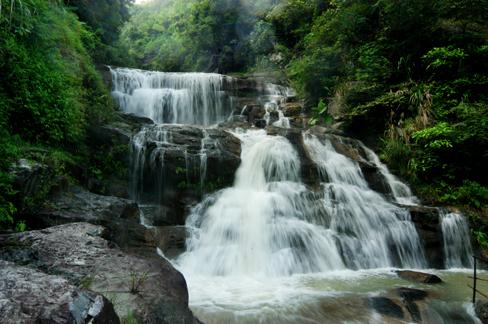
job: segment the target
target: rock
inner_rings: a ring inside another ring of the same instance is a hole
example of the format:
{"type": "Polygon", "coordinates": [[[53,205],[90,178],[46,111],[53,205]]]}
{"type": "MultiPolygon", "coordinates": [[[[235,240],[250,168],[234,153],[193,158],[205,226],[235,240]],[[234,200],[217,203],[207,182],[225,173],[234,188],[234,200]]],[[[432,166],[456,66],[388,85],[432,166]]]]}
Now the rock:
{"type": "Polygon", "coordinates": [[[440,228],[439,217],[439,213],[438,208],[422,206],[402,206],[403,208],[407,208],[410,213],[412,221],[416,228],[424,248],[426,259],[428,261],[429,267],[436,268],[444,268],[444,263],[443,254],[438,252],[443,250],[443,246],[442,229],[440,228]]]}
{"type": "Polygon", "coordinates": [[[107,238],[122,247],[130,246],[144,245],[144,234],[145,228],[139,224],[140,212],[137,204],[132,201],[120,198],[108,196],[104,196],[91,193],[80,188],[73,187],[69,191],[63,192],[50,199],[37,213],[33,213],[28,219],[28,226],[31,228],[42,228],[60,224],[76,222],[87,222],[98,225],[103,225],[107,227],[105,234],[107,238]]]}
{"type": "Polygon", "coordinates": [[[488,301],[482,300],[478,300],[477,302],[476,300],[475,309],[476,315],[481,321],[484,324],[488,323],[488,301]]]}
{"type": "Polygon", "coordinates": [[[0,258],[9,261],[26,263],[26,256],[30,256],[28,262],[30,266],[58,275],[69,281],[73,285],[80,285],[99,293],[109,293],[114,303],[115,310],[121,319],[131,311],[139,321],[145,323],[197,323],[188,307],[188,294],[185,279],[168,261],[156,255],[154,250],[141,249],[124,251],[111,247],[111,243],[102,238],[105,229],[101,226],[84,223],[73,223],[53,227],[41,230],[0,236],[0,258]]]}
{"type": "Polygon", "coordinates": [[[419,307],[416,302],[423,300],[428,296],[427,292],[422,290],[404,287],[399,288],[395,289],[396,294],[399,296],[407,311],[410,315],[413,321],[420,322],[422,319],[421,313],[419,307]]]}
{"type": "Polygon", "coordinates": [[[120,323],[112,303],[103,296],[92,291],[79,289],[61,277],[46,274],[29,268],[18,266],[13,263],[0,260],[0,316],[2,323],[71,323],[116,324],[120,323]]]}
{"type": "Polygon", "coordinates": [[[151,217],[154,221],[153,225],[184,225],[187,207],[199,201],[202,195],[231,185],[234,180],[235,173],[240,164],[241,145],[240,140],[228,132],[220,128],[203,129],[195,126],[167,125],[158,125],[144,128],[142,135],[142,148],[139,155],[134,157],[134,161],[144,161],[139,164],[135,164],[131,171],[132,177],[135,181],[132,185],[137,188],[139,200],[145,205],[162,206],[158,211],[152,208],[151,217]],[[161,134],[165,134],[166,140],[161,141],[161,134]]]}
{"type": "Polygon", "coordinates": [[[437,276],[432,274],[414,271],[406,270],[398,270],[400,271],[396,271],[397,275],[402,278],[406,280],[419,283],[434,284],[438,283],[442,283],[442,280],[437,276]]]}
{"type": "Polygon", "coordinates": [[[130,114],[119,112],[109,124],[103,125],[94,125],[89,128],[87,133],[89,146],[92,156],[99,156],[101,151],[109,159],[116,161],[117,168],[113,170],[106,170],[102,180],[96,177],[90,176],[92,174],[87,166],[80,166],[80,170],[78,178],[82,179],[82,184],[89,190],[96,193],[124,198],[129,198],[128,172],[130,164],[130,159],[129,148],[132,137],[145,125],[150,125],[154,123],[151,119],[130,114]]]}
{"type": "Polygon", "coordinates": [[[423,290],[405,287],[400,287],[395,289],[395,293],[404,300],[407,301],[414,301],[421,300],[425,299],[428,295],[428,293],[427,292],[423,290]]]}
{"type": "Polygon", "coordinates": [[[268,125],[267,124],[266,120],[262,119],[258,119],[254,121],[254,125],[258,128],[264,128],[268,125]]]}
{"type": "Polygon", "coordinates": [[[150,232],[155,243],[155,244],[166,257],[173,259],[175,258],[185,251],[185,243],[188,236],[189,235],[188,230],[185,226],[165,226],[163,227],[155,227],[150,229],[150,232]]]}
{"type": "Polygon", "coordinates": [[[288,102],[284,104],[283,104],[281,108],[285,117],[290,117],[299,116],[302,112],[303,108],[302,104],[295,102],[288,102]]]}
{"type": "Polygon", "coordinates": [[[286,137],[293,146],[297,152],[299,156],[300,160],[301,172],[301,178],[303,182],[309,186],[314,189],[318,189],[320,186],[320,176],[317,167],[313,161],[308,151],[305,146],[302,131],[301,129],[293,128],[286,129],[284,128],[269,126],[267,129],[267,133],[270,135],[277,135],[281,136],[286,137]]]}
{"type": "Polygon", "coordinates": [[[383,315],[399,319],[404,319],[405,316],[402,307],[397,304],[392,300],[388,298],[384,297],[370,297],[369,302],[370,308],[374,309],[377,312],[383,315]]]}
{"type": "Polygon", "coordinates": [[[244,107],[242,111],[242,115],[247,116],[248,120],[249,123],[254,124],[256,120],[260,120],[261,119],[265,116],[266,112],[265,108],[262,105],[258,104],[254,104],[252,105],[248,105],[244,107]]]}

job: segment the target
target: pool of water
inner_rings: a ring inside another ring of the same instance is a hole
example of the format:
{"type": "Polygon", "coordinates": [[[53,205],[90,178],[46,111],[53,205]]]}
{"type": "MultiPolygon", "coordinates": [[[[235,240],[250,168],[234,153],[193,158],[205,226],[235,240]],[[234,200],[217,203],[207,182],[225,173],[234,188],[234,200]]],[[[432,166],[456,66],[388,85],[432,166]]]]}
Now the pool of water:
{"type": "MultiPolygon", "coordinates": [[[[423,270],[440,276],[445,283],[432,285],[413,283],[398,277],[393,269],[374,269],[376,270],[343,271],[270,278],[263,277],[201,276],[193,274],[186,274],[190,297],[190,307],[198,318],[206,323],[397,323],[410,322],[412,318],[395,289],[402,287],[421,289],[428,292],[427,298],[416,302],[423,323],[481,323],[474,315],[471,299],[472,291],[468,286],[471,282],[471,271],[462,269],[445,271],[433,270],[423,270]],[[379,311],[372,306],[371,300],[380,297],[385,297],[401,307],[404,317],[390,316],[389,311],[379,311]]],[[[488,273],[484,272],[479,276],[488,280],[488,273]]]]}

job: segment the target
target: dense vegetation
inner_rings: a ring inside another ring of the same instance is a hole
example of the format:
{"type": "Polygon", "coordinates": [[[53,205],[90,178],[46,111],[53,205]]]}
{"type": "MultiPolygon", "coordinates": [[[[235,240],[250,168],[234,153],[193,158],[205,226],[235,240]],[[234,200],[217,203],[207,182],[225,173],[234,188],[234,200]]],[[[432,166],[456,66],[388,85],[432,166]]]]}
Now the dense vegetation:
{"type": "MultiPolygon", "coordinates": [[[[95,68],[94,58],[110,59],[109,49],[116,40],[117,30],[126,18],[127,7],[129,3],[125,0],[103,2],[108,8],[104,12],[104,25],[97,25],[100,20],[89,16],[100,8],[100,2],[89,4],[85,1],[72,1],[40,0],[0,0],[0,156],[0,229],[17,224],[21,230],[23,225],[13,218],[14,214],[29,206],[29,202],[18,202],[8,171],[12,163],[21,157],[40,161],[48,164],[59,172],[69,176],[74,174],[73,170],[78,164],[83,165],[91,153],[85,140],[87,127],[110,118],[113,107],[108,91],[102,82],[100,73],[95,68]]],[[[38,191],[39,199],[49,191],[50,183],[46,183],[46,189],[38,191]]]]}
{"type": "Polygon", "coordinates": [[[278,2],[277,0],[242,1],[238,0],[190,0],[186,1],[170,0],[157,0],[135,8],[130,22],[123,27],[121,41],[129,47],[129,53],[134,59],[138,67],[149,69],[168,71],[204,71],[225,73],[248,70],[262,58],[274,48],[274,34],[271,24],[259,18],[264,16],[269,8],[278,2]]]}

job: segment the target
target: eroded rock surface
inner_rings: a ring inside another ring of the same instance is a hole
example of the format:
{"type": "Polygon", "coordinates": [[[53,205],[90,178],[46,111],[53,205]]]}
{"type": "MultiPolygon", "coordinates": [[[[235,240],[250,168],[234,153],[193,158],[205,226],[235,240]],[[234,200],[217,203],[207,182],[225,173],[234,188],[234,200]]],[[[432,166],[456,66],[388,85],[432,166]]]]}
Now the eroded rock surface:
{"type": "Polygon", "coordinates": [[[102,295],[85,289],[78,288],[62,277],[51,275],[25,267],[18,266],[13,263],[0,260],[0,323],[57,323],[61,324],[68,323],[118,324],[120,322],[112,303],[102,295]]]}
{"type": "Polygon", "coordinates": [[[50,274],[55,274],[68,280],[70,284],[88,288],[111,299],[117,312],[121,318],[131,312],[144,323],[195,323],[196,321],[188,307],[188,294],[185,279],[168,261],[156,255],[155,251],[141,249],[130,252],[112,248],[110,242],[102,238],[105,229],[101,226],[84,223],[72,223],[35,231],[0,236],[0,259],[22,264],[26,264],[50,274]]]}

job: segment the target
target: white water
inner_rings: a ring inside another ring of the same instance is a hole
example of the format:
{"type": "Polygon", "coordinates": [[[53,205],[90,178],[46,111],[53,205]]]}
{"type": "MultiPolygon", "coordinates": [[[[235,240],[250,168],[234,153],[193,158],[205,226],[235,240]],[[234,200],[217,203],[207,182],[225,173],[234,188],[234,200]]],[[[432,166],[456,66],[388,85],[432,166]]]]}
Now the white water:
{"type": "Polygon", "coordinates": [[[330,143],[322,143],[314,136],[307,136],[305,140],[307,147],[323,173],[327,173],[331,181],[323,184],[323,194],[311,192],[299,181],[300,160],[292,145],[283,137],[266,135],[265,131],[250,131],[236,135],[242,139],[242,164],[237,172],[234,187],[223,190],[207,198],[193,210],[187,221],[193,232],[187,243],[187,252],[180,257],[178,263],[185,274],[195,273],[216,276],[244,275],[279,276],[347,269],[365,269],[395,266],[419,268],[426,265],[418,236],[407,211],[389,203],[380,195],[370,190],[357,164],[334,151],[330,143]]]}
{"type": "Polygon", "coordinates": [[[224,90],[224,85],[232,82],[232,78],[218,74],[198,73],[170,73],[121,68],[111,69],[113,85],[113,90],[112,94],[122,111],[151,118],[155,123],[168,123],[206,125],[211,125],[226,120],[233,111],[232,99],[224,90]]]}
{"type": "Polygon", "coordinates": [[[413,195],[409,186],[402,182],[396,177],[390,173],[386,165],[382,163],[377,155],[370,149],[363,145],[363,149],[366,153],[371,162],[378,168],[385,179],[392,192],[393,196],[396,202],[403,205],[417,205],[419,202],[418,198],[413,195]]]}
{"type": "Polygon", "coordinates": [[[450,212],[440,209],[439,212],[440,222],[442,230],[444,259],[446,268],[470,268],[473,266],[472,253],[473,255],[468,224],[464,216],[460,213],[450,212]]]}
{"type": "Polygon", "coordinates": [[[328,182],[323,184],[325,195],[324,203],[327,211],[331,218],[331,224],[330,229],[337,233],[338,241],[347,263],[350,268],[363,269],[395,266],[417,268],[425,267],[426,263],[423,251],[418,235],[407,211],[388,202],[379,194],[370,189],[361,171],[359,165],[345,156],[336,152],[329,140],[320,141],[315,135],[305,134],[305,143],[312,158],[318,167],[320,172],[328,182]]]}

